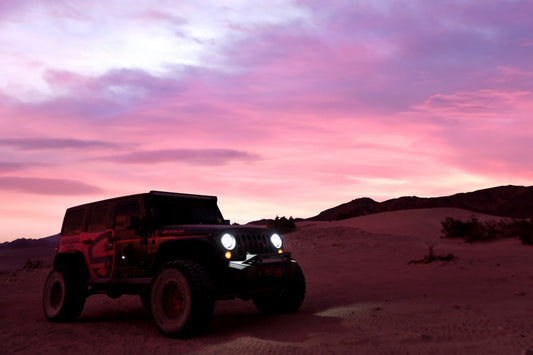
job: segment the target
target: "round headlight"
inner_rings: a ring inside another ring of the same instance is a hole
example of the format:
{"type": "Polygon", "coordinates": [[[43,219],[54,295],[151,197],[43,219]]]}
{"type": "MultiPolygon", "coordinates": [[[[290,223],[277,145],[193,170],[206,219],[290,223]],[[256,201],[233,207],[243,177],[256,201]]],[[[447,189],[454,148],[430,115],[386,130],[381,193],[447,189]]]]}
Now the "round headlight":
{"type": "Polygon", "coordinates": [[[270,239],[274,247],[278,249],[282,247],[283,243],[282,238],[277,234],[273,234],[270,239]]]}
{"type": "Polygon", "coordinates": [[[225,233],[221,238],[221,242],[224,247],[228,250],[232,250],[235,248],[236,244],[236,240],[234,236],[228,233],[225,233]]]}

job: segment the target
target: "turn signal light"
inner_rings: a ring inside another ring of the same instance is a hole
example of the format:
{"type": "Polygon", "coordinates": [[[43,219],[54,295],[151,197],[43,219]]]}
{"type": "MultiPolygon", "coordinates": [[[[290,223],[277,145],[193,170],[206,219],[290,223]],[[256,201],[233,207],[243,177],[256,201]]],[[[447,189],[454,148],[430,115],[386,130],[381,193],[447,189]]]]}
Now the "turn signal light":
{"type": "Polygon", "coordinates": [[[283,252],[282,248],[281,250],[280,248],[278,251],[278,254],[282,254],[283,252]]]}
{"type": "Polygon", "coordinates": [[[232,256],[230,251],[226,251],[225,256],[226,259],[231,259],[231,255],[232,256]]]}

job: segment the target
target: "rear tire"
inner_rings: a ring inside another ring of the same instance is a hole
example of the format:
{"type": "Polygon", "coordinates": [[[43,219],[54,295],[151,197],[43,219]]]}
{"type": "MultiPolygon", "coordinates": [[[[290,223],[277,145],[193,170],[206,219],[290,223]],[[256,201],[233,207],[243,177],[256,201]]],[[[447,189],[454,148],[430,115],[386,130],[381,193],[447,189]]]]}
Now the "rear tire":
{"type": "Polygon", "coordinates": [[[213,283],[208,273],[202,266],[191,261],[182,260],[167,263],[153,281],[150,297],[153,318],[157,327],[164,335],[172,337],[188,337],[196,335],[206,330],[209,324],[214,308],[214,288],[213,283]]]}
{"type": "Polygon", "coordinates": [[[76,272],[66,265],[60,265],[52,270],[46,280],[43,293],[43,308],[45,316],[49,321],[56,322],[66,322],[76,320],[82,312],[86,298],[86,291],[82,280],[80,280],[76,272]]]}
{"type": "Polygon", "coordinates": [[[262,314],[277,314],[292,313],[297,311],[303,302],[305,296],[306,288],[305,278],[299,265],[294,262],[295,268],[294,274],[286,278],[282,283],[282,287],[276,290],[259,293],[252,296],[253,303],[262,314]]]}

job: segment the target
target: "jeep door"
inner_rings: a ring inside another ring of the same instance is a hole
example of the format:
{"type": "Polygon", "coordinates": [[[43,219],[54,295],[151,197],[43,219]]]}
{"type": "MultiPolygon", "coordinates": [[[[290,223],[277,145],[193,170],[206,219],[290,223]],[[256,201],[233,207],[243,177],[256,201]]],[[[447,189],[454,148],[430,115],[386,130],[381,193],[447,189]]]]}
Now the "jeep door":
{"type": "Polygon", "coordinates": [[[82,242],[86,247],[86,253],[91,274],[95,277],[100,278],[105,278],[110,277],[113,265],[114,250],[113,237],[113,232],[110,226],[110,207],[108,203],[102,203],[93,205],[87,208],[88,220],[86,230],[81,234],[82,238],[82,242]]]}
{"type": "Polygon", "coordinates": [[[128,200],[124,200],[117,203],[115,208],[114,223],[114,239],[115,257],[113,277],[132,277],[144,275],[147,271],[147,264],[146,260],[147,252],[147,236],[143,234],[147,232],[142,228],[143,220],[145,219],[143,202],[141,198],[133,198],[128,200]]]}

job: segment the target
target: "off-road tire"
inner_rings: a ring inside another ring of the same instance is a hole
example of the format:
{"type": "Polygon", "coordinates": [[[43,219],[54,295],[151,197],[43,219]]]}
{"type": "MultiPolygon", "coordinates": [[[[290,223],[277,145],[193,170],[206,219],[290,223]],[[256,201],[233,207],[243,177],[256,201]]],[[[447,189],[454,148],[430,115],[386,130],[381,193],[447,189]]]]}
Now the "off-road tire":
{"type": "Polygon", "coordinates": [[[45,316],[49,321],[56,322],[67,322],[76,320],[82,312],[86,298],[86,289],[76,270],[66,265],[58,265],[49,274],[45,283],[43,294],[43,308],[45,316]]]}
{"type": "Polygon", "coordinates": [[[305,278],[301,269],[297,263],[294,263],[295,270],[293,274],[283,280],[281,288],[276,290],[259,293],[252,296],[253,303],[262,314],[280,314],[296,312],[299,308],[304,300],[306,289],[306,285],[305,278]]]}
{"type": "Polygon", "coordinates": [[[151,308],[154,321],[159,330],[166,336],[183,338],[193,336],[205,331],[209,324],[214,308],[214,288],[213,283],[206,269],[197,263],[186,260],[171,261],[164,265],[159,273],[153,280],[150,297],[151,301],[151,308]]]}

